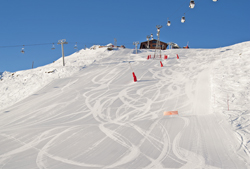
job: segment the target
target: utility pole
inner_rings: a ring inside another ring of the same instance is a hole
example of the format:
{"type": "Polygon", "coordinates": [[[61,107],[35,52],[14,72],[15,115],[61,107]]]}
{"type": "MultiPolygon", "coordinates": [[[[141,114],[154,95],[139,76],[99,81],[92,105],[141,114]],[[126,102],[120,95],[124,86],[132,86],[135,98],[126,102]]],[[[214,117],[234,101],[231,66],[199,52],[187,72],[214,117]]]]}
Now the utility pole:
{"type": "Polygon", "coordinates": [[[63,66],[65,66],[64,55],[64,46],[62,45],[67,44],[69,43],[65,41],[67,40],[66,39],[63,39],[59,40],[57,44],[61,44],[62,54],[63,62],[63,66]]]}
{"type": "Polygon", "coordinates": [[[135,41],[137,42],[133,42],[133,46],[134,44],[136,49],[136,55],[137,53],[137,46],[139,43],[139,41],[135,41]]]}

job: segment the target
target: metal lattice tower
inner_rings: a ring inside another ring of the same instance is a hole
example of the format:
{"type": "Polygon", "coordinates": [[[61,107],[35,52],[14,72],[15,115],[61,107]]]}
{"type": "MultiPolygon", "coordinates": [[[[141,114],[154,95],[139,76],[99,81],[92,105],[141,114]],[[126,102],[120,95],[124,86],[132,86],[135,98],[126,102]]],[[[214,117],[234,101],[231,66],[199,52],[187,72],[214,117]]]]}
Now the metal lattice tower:
{"type": "Polygon", "coordinates": [[[162,25],[158,25],[156,26],[157,30],[157,38],[158,36],[156,46],[155,48],[154,59],[161,59],[161,51],[160,36],[160,30],[162,27],[162,25]]]}

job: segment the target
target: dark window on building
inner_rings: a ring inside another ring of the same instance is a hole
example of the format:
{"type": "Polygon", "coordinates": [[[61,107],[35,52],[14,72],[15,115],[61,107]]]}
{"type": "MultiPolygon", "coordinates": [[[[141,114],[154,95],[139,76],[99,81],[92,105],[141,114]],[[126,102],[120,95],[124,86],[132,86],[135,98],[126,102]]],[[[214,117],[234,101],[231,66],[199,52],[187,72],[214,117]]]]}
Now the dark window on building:
{"type": "Polygon", "coordinates": [[[152,43],[156,43],[158,41],[154,40],[153,39],[152,43]]]}

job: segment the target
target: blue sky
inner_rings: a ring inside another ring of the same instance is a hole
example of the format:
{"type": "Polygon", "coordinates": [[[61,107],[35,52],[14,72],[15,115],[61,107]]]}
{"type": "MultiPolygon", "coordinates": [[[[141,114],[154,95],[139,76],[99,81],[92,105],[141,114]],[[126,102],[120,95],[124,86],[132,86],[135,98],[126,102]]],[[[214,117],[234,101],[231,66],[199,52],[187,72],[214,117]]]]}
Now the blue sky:
{"type": "Polygon", "coordinates": [[[141,42],[146,40],[146,36],[152,33],[156,39],[156,25],[163,25],[161,32],[161,40],[165,42],[174,42],[184,47],[189,42],[190,48],[214,48],[226,46],[250,40],[250,23],[249,19],[250,13],[250,0],[230,0],[214,2],[211,0],[195,0],[196,5],[194,9],[189,9],[189,0],[128,0],[124,1],[116,0],[24,0],[13,0],[11,1],[1,1],[0,6],[0,72],[7,71],[12,72],[22,70],[30,69],[34,60],[34,67],[41,66],[52,62],[61,57],[61,49],[59,45],[55,45],[56,49],[51,51],[52,43],[56,43],[60,39],[65,39],[70,43],[65,48],[65,55],[70,55],[75,51],[74,46],[76,41],[78,44],[78,49],[84,48],[86,44],[88,48],[94,44],[102,44],[113,43],[116,37],[118,45],[124,45],[128,48],[134,48],[133,41],[137,41],[141,42]],[[180,21],[185,12],[186,22],[182,24],[180,21]],[[167,17],[172,22],[170,27],[166,27],[167,17]],[[25,54],[21,54],[22,45],[25,45],[25,54]]]}

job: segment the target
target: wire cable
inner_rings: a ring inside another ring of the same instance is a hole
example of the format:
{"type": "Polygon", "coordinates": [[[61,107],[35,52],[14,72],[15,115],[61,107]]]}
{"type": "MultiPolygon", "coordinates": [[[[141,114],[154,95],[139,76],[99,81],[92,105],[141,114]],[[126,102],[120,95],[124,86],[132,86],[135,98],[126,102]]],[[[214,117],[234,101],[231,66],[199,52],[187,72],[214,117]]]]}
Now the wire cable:
{"type": "Polygon", "coordinates": [[[5,46],[0,46],[0,48],[6,48],[17,47],[30,46],[38,46],[45,45],[54,44],[52,43],[44,43],[40,44],[33,44],[23,45],[19,45],[5,46]]]}
{"type": "Polygon", "coordinates": [[[173,16],[177,11],[183,7],[186,2],[184,2],[181,6],[170,15],[169,18],[173,16]]]}

